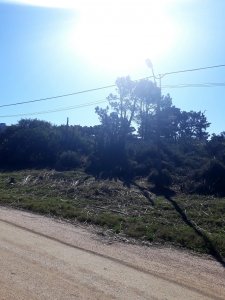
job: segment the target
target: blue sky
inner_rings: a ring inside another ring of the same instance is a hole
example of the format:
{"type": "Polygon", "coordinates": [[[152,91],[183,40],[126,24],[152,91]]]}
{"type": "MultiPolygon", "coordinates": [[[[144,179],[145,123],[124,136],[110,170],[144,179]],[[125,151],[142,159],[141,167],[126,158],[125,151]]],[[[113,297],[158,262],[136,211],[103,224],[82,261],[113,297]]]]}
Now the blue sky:
{"type": "MultiPolygon", "coordinates": [[[[151,58],[156,74],[173,71],[221,64],[225,64],[225,20],[224,16],[225,8],[225,0],[161,0],[158,6],[152,0],[128,1],[124,0],[103,2],[99,0],[94,2],[86,0],[79,2],[75,8],[73,1],[42,1],[35,0],[19,1],[0,1],[0,105],[70,93],[113,84],[118,76],[130,75],[133,80],[151,75],[151,71],[147,67],[145,63],[147,56],[151,58]]],[[[225,104],[225,87],[186,88],[164,88],[162,93],[169,93],[173,99],[174,104],[184,110],[198,110],[205,111],[208,121],[212,123],[209,131],[218,133],[225,130],[225,120],[224,116],[225,104]]],[[[16,123],[21,117],[3,117],[64,108],[104,99],[114,89],[108,89],[100,91],[30,104],[6,107],[0,108],[0,121],[9,124],[16,123]]],[[[42,114],[35,116],[27,115],[26,118],[35,117],[49,121],[55,124],[65,123],[68,116],[70,120],[70,124],[93,125],[98,123],[98,119],[94,112],[95,105],[56,113],[42,114]]],[[[225,82],[225,68],[208,70],[167,76],[163,78],[162,85],[195,84],[208,82],[219,83],[225,82]]]]}

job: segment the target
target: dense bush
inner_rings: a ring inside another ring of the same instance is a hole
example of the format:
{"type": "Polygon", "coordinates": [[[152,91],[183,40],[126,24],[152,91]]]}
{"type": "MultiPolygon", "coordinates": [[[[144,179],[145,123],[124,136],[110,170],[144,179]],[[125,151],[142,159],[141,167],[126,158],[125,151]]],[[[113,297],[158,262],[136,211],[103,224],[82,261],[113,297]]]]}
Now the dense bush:
{"type": "Polygon", "coordinates": [[[99,118],[100,124],[92,127],[65,124],[67,125],[56,126],[44,121],[27,119],[19,121],[16,125],[9,126],[0,132],[0,168],[56,168],[62,170],[68,170],[83,167],[86,171],[97,177],[115,179],[120,179],[127,183],[133,181],[138,178],[145,177],[158,188],[168,187],[173,184],[180,187],[181,191],[208,193],[218,195],[225,195],[224,183],[225,179],[225,132],[218,135],[212,135],[210,139],[207,130],[209,124],[203,112],[184,111],[174,106],[169,95],[163,96],[153,82],[148,80],[132,81],[129,77],[117,79],[115,94],[110,94],[107,98],[109,105],[105,108],[96,107],[96,112],[99,118]]]}
{"type": "Polygon", "coordinates": [[[148,181],[154,184],[158,188],[165,187],[169,187],[172,183],[172,178],[168,170],[166,169],[159,170],[153,169],[148,177],[148,181]]]}
{"type": "Polygon", "coordinates": [[[198,187],[196,189],[197,192],[207,194],[221,195],[225,196],[225,166],[220,162],[216,160],[211,160],[199,173],[199,179],[200,183],[198,187]]]}
{"type": "Polygon", "coordinates": [[[61,153],[61,154],[58,159],[56,165],[56,169],[61,170],[71,170],[76,168],[80,166],[81,164],[81,159],[79,155],[76,152],[72,151],[68,151],[61,153]]]}

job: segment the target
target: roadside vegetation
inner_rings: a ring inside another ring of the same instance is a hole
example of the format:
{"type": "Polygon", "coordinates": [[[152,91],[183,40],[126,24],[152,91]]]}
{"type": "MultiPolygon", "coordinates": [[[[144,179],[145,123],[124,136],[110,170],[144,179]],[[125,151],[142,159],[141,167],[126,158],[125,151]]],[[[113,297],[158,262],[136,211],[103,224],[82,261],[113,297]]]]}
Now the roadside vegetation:
{"type": "Polygon", "coordinates": [[[172,197],[175,204],[171,202],[169,196],[156,195],[150,191],[152,187],[147,180],[141,179],[127,187],[121,180],[98,180],[80,170],[61,172],[45,170],[37,171],[27,171],[5,172],[0,174],[0,204],[16,208],[29,210],[34,212],[66,219],[72,222],[77,221],[103,226],[105,230],[110,229],[116,234],[138,239],[143,242],[170,244],[204,253],[211,253],[216,250],[221,256],[225,256],[225,198],[216,198],[212,196],[201,196],[180,194],[172,197]],[[190,224],[183,217],[186,216],[190,224]],[[196,232],[195,227],[200,233],[196,232]]]}
{"type": "Polygon", "coordinates": [[[16,124],[0,128],[0,204],[11,206],[61,218],[96,224],[113,230],[115,234],[122,234],[144,241],[154,243],[167,243],[211,254],[222,263],[225,253],[225,133],[208,135],[209,124],[203,112],[183,111],[173,105],[170,95],[161,96],[159,88],[149,80],[133,81],[128,77],[117,79],[115,93],[108,96],[108,106],[104,108],[96,107],[96,112],[99,117],[100,125],[89,127],[69,124],[58,126],[36,119],[22,119],[16,124]]]}

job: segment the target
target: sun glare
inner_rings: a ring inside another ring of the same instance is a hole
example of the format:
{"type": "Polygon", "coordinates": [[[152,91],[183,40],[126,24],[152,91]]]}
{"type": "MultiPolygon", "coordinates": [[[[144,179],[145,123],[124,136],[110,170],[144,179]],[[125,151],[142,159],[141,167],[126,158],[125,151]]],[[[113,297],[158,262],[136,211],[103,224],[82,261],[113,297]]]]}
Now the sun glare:
{"type": "Polygon", "coordinates": [[[110,70],[129,71],[135,68],[144,62],[148,56],[153,60],[159,59],[165,55],[174,44],[176,33],[175,26],[172,21],[166,13],[162,3],[164,2],[149,0],[118,1],[114,0],[106,3],[102,1],[98,4],[86,5],[80,7],[80,20],[76,28],[71,37],[71,45],[81,56],[99,68],[110,70]]]}
{"type": "Polygon", "coordinates": [[[154,61],[159,60],[167,55],[174,45],[177,39],[177,27],[169,14],[167,9],[170,5],[175,4],[181,1],[191,1],[189,0],[94,0],[9,0],[9,1],[26,5],[30,5],[57,8],[74,9],[76,13],[76,24],[74,29],[70,29],[68,34],[64,38],[65,42],[74,53],[96,67],[107,71],[130,72],[143,64],[146,58],[150,58],[154,61]],[[79,14],[79,20],[77,20],[79,14]]]}

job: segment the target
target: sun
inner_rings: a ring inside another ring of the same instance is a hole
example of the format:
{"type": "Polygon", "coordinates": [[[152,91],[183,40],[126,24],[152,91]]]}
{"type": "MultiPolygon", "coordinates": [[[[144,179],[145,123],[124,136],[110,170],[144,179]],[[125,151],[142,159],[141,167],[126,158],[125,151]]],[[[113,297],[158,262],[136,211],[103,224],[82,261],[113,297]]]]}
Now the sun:
{"type": "Polygon", "coordinates": [[[85,5],[80,6],[80,19],[70,39],[71,45],[76,51],[80,55],[96,67],[109,70],[124,71],[133,69],[144,62],[148,56],[153,60],[158,59],[164,55],[173,46],[176,35],[176,28],[171,19],[165,11],[163,5],[163,1],[143,0],[133,0],[128,1],[124,0],[104,1],[100,0],[91,4],[87,0],[85,5]]]}
{"type": "Polygon", "coordinates": [[[169,53],[178,39],[178,28],[168,12],[168,8],[181,2],[190,0],[91,0],[5,0],[5,2],[12,2],[29,5],[74,10],[76,13],[76,19],[74,29],[69,29],[64,38],[66,46],[79,57],[91,64],[96,68],[110,71],[124,72],[128,73],[139,67],[148,57],[153,61],[158,61],[169,53]]]}

